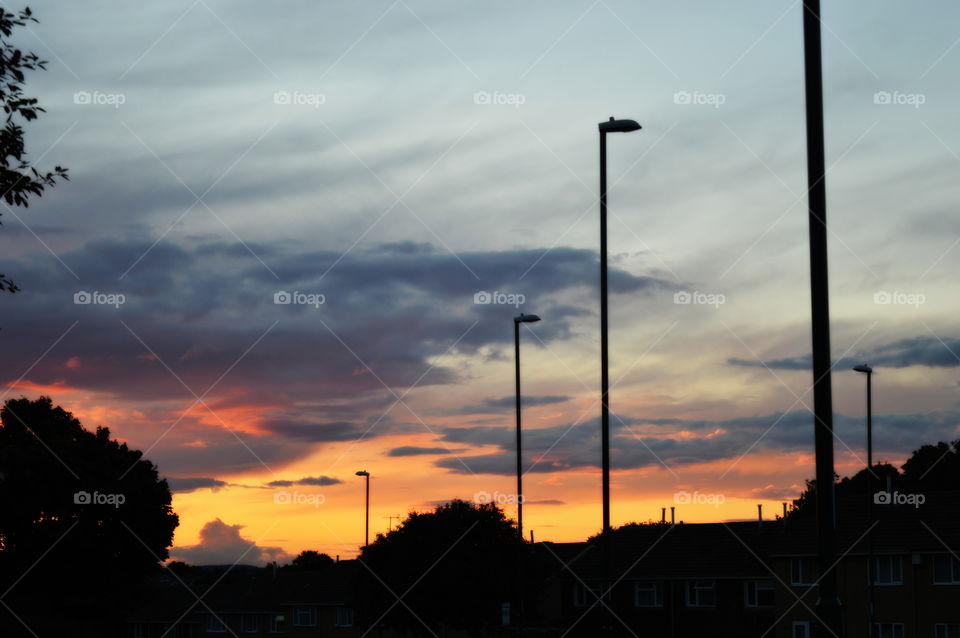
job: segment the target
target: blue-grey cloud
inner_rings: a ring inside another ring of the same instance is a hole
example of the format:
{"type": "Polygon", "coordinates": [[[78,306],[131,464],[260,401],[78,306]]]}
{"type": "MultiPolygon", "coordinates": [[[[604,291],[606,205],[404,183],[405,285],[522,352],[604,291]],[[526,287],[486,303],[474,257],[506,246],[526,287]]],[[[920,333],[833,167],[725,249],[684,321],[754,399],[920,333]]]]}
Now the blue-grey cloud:
{"type": "Polygon", "coordinates": [[[400,446],[389,450],[387,455],[393,457],[401,457],[427,455],[435,455],[450,454],[462,451],[463,450],[451,450],[450,448],[438,447],[400,446]]]}
{"type": "Polygon", "coordinates": [[[295,485],[326,486],[334,485],[344,483],[341,479],[325,476],[317,477],[305,477],[293,480],[286,480],[280,479],[268,482],[266,487],[289,487],[295,485]]]}
{"type": "MultiPolygon", "coordinates": [[[[944,367],[955,367],[960,365],[960,338],[941,338],[927,335],[901,339],[893,342],[866,349],[857,357],[847,357],[834,361],[834,368],[844,370],[865,362],[876,368],[901,368],[913,366],[944,367]]],[[[810,353],[767,360],[732,358],[727,359],[727,364],[736,366],[789,370],[811,370],[812,360],[810,353]]]]}
{"type": "Polygon", "coordinates": [[[228,485],[225,481],[213,478],[199,477],[165,477],[172,493],[187,493],[195,491],[199,489],[208,488],[215,490],[219,489],[228,485]]]}
{"type": "MultiPolygon", "coordinates": [[[[449,414],[467,415],[478,414],[488,414],[506,412],[515,407],[516,397],[511,395],[500,397],[488,397],[478,404],[461,406],[452,410],[445,411],[449,414]]],[[[572,397],[561,395],[524,396],[522,398],[523,407],[533,407],[565,402],[572,397]]]]}
{"type": "MultiPolygon", "coordinates": [[[[796,410],[790,412],[719,420],[612,418],[611,462],[616,469],[630,469],[661,466],[666,468],[724,460],[734,463],[747,453],[811,451],[813,444],[813,416],[808,411],[796,410]],[[680,431],[692,433],[685,437],[670,436],[680,431]]],[[[575,424],[566,424],[524,431],[525,472],[546,473],[600,467],[600,435],[598,419],[575,424]]],[[[875,455],[887,455],[891,458],[905,457],[922,444],[939,440],[953,440],[957,437],[960,412],[938,411],[921,414],[874,414],[875,455]]],[[[492,445],[501,448],[495,452],[438,459],[435,465],[457,473],[513,475],[516,471],[516,458],[513,446],[513,433],[508,426],[447,427],[441,436],[445,441],[479,446],[492,445]]],[[[861,449],[864,433],[863,418],[835,413],[834,420],[838,448],[861,449]]]]}

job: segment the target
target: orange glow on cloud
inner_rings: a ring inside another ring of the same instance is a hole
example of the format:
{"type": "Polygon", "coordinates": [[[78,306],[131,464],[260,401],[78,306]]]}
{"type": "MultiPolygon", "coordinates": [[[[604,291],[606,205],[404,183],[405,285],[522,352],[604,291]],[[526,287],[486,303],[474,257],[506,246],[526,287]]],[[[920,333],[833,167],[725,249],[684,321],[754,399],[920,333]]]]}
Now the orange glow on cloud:
{"type": "Polygon", "coordinates": [[[77,392],[77,389],[67,386],[65,381],[56,381],[51,384],[41,384],[35,383],[26,379],[8,382],[5,386],[11,389],[27,390],[47,395],[58,393],[68,393],[77,392]]]}

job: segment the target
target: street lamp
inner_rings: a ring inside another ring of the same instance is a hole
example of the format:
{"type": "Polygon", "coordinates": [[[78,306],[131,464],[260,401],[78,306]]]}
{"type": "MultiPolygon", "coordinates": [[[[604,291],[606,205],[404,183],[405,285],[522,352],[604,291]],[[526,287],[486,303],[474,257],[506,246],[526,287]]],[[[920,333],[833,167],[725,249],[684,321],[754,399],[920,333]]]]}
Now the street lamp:
{"type": "MultiPolygon", "coordinates": [[[[871,366],[865,363],[854,367],[853,371],[866,374],[867,382],[867,468],[869,473],[873,475],[872,450],[872,378],[873,370],[871,366]]],[[[875,610],[875,587],[876,569],[874,565],[874,550],[872,528],[868,532],[868,562],[869,596],[868,619],[872,624],[875,610]]],[[[870,512],[870,520],[873,520],[873,498],[869,498],[868,505],[870,512]]],[[[871,477],[867,476],[868,482],[871,477]]]]}
{"type": "Polygon", "coordinates": [[[356,472],[356,476],[365,477],[366,496],[365,501],[365,540],[364,547],[367,547],[369,543],[369,518],[370,488],[369,484],[370,476],[370,472],[362,470],[356,472]]]}
{"type": "Polygon", "coordinates": [[[528,315],[522,313],[513,319],[515,336],[515,378],[516,400],[516,442],[517,458],[516,462],[517,476],[517,507],[518,531],[520,542],[524,541],[522,510],[523,501],[522,480],[521,405],[520,366],[520,346],[519,327],[521,323],[531,323],[541,321],[540,317],[532,314],[528,315]]]}
{"type": "Polygon", "coordinates": [[[602,511],[603,523],[602,530],[605,535],[610,531],[610,507],[609,498],[610,480],[609,435],[609,385],[608,362],[608,335],[607,300],[608,296],[607,259],[607,210],[606,137],[607,133],[638,131],[642,127],[636,121],[627,119],[618,120],[611,116],[609,121],[598,123],[600,137],[600,305],[601,335],[601,429],[602,464],[602,511]]]}
{"type": "Polygon", "coordinates": [[[872,472],[872,378],[873,368],[867,364],[862,364],[854,367],[854,371],[866,374],[867,382],[867,468],[872,472]]]}

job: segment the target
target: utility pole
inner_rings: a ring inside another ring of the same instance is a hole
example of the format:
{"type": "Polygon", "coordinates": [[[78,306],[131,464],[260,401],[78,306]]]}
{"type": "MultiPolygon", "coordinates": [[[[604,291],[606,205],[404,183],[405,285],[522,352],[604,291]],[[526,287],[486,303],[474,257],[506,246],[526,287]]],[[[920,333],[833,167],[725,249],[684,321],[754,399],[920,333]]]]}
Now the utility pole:
{"type": "Polygon", "coordinates": [[[818,635],[843,638],[841,612],[835,567],[836,547],[832,402],[827,237],[825,173],[825,157],[820,0],[803,0],[803,15],[808,183],[808,210],[811,290],[812,348],[816,474],[816,503],[819,576],[817,614],[824,626],[819,628],[818,635]]]}

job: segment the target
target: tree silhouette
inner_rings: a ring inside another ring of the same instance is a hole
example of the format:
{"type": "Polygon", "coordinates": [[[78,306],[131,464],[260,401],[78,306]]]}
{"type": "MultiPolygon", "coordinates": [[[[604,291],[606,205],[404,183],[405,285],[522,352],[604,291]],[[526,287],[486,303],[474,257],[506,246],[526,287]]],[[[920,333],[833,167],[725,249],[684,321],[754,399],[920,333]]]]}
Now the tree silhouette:
{"type": "MultiPolygon", "coordinates": [[[[57,178],[69,179],[67,170],[57,165],[52,171],[42,173],[26,160],[24,133],[21,122],[34,120],[44,109],[38,105],[37,99],[23,96],[23,87],[25,80],[24,71],[45,69],[46,62],[32,52],[25,53],[11,44],[9,40],[16,27],[23,27],[29,22],[36,22],[29,8],[25,8],[18,14],[0,9],[0,102],[6,115],[5,125],[0,131],[0,193],[7,205],[28,207],[30,197],[40,197],[46,188],[54,186],[57,178]]],[[[0,291],[17,292],[18,286],[4,274],[0,272],[0,291]]]]}
{"type": "Polygon", "coordinates": [[[912,455],[902,467],[904,481],[914,490],[925,491],[960,490],[960,453],[958,447],[960,440],[948,444],[941,441],[935,445],[927,444],[914,451],[912,455]]]}
{"type": "MultiPolygon", "coordinates": [[[[378,534],[374,542],[363,549],[359,560],[366,566],[366,578],[362,625],[368,628],[386,623],[391,628],[415,635],[441,635],[444,627],[458,629],[475,636],[500,623],[500,604],[517,599],[517,565],[530,547],[519,540],[514,523],[494,504],[473,505],[461,500],[454,500],[427,513],[411,512],[398,528],[386,534],[378,534]],[[402,596],[402,604],[395,598],[402,596]]],[[[531,579],[527,579],[529,589],[535,589],[531,579]]]]}
{"type": "MultiPolygon", "coordinates": [[[[915,450],[901,467],[902,473],[895,467],[889,464],[878,463],[873,466],[872,472],[864,468],[851,477],[845,477],[837,483],[837,495],[865,494],[888,489],[921,492],[936,492],[950,490],[960,490],[960,439],[950,444],[941,441],[935,444],[926,444],[915,450]]],[[[816,495],[816,480],[806,480],[806,488],[793,503],[792,513],[802,514],[813,512],[816,495]]]]}
{"type": "Polygon", "coordinates": [[[312,550],[304,550],[298,556],[294,558],[290,565],[284,568],[287,569],[302,571],[318,571],[326,568],[334,564],[334,560],[326,553],[322,553],[312,550]]]}
{"type": "Polygon", "coordinates": [[[144,576],[158,569],[160,561],[166,559],[178,518],[171,508],[171,495],[166,481],[159,478],[155,465],[142,458],[142,453],[111,439],[109,430],[101,427],[90,433],[72,414],[52,405],[50,397],[33,400],[24,399],[8,400],[0,412],[0,569],[0,591],[10,590],[5,602],[38,633],[45,635],[67,628],[56,624],[69,622],[69,636],[109,635],[112,631],[102,624],[121,619],[122,609],[144,576]]]}

